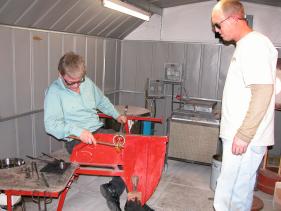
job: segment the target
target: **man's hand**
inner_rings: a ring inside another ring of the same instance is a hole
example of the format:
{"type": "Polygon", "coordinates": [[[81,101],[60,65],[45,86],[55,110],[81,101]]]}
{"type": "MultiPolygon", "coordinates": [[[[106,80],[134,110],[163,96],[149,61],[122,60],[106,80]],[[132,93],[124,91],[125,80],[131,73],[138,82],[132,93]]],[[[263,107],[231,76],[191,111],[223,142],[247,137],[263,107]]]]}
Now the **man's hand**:
{"type": "Polygon", "coordinates": [[[82,142],[88,144],[92,144],[96,145],[96,140],[93,135],[90,131],[84,129],[80,135],[79,137],[82,142]]]}
{"type": "Polygon", "coordinates": [[[236,136],[235,136],[233,140],[232,147],[232,153],[235,155],[241,155],[246,152],[247,148],[249,143],[246,142],[236,136]]]}
{"type": "Polygon", "coordinates": [[[127,117],[125,115],[121,115],[119,116],[118,116],[117,120],[120,124],[121,123],[125,124],[127,121],[127,117]]]}

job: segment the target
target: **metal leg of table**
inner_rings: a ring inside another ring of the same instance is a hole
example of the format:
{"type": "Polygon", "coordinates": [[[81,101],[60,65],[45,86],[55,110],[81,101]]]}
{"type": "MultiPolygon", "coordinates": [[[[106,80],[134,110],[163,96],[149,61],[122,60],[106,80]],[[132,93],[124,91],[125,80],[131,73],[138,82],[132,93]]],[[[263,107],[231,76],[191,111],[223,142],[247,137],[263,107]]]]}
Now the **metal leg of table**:
{"type": "Polygon", "coordinates": [[[12,201],[11,197],[12,197],[11,193],[7,191],[5,191],[5,192],[7,199],[7,209],[8,211],[12,211],[12,201]]]}
{"type": "Polygon", "coordinates": [[[66,187],[62,192],[59,198],[59,202],[58,204],[57,211],[62,211],[62,210],[66,196],[67,193],[70,188],[71,184],[73,183],[74,179],[77,179],[78,177],[78,175],[74,175],[70,180],[67,185],[66,187]]]}

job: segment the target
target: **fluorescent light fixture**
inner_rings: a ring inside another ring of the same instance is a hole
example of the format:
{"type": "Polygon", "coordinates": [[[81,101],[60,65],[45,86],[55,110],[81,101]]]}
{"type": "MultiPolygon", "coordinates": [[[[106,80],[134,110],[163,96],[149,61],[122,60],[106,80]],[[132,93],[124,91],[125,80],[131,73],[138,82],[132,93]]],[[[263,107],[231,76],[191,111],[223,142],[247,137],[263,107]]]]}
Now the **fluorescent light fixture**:
{"type": "Polygon", "coordinates": [[[125,2],[123,2],[119,0],[103,0],[103,5],[108,8],[113,9],[126,14],[142,19],[146,21],[149,21],[150,17],[150,13],[143,10],[125,2]]]}

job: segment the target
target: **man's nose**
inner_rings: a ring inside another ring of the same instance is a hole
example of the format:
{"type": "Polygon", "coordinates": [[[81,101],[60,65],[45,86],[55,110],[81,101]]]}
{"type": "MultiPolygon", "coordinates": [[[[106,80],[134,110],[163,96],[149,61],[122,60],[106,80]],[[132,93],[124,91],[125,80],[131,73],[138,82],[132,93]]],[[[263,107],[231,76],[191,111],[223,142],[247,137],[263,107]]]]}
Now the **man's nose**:
{"type": "Polygon", "coordinates": [[[220,29],[216,27],[214,27],[215,32],[220,33],[220,29]]]}

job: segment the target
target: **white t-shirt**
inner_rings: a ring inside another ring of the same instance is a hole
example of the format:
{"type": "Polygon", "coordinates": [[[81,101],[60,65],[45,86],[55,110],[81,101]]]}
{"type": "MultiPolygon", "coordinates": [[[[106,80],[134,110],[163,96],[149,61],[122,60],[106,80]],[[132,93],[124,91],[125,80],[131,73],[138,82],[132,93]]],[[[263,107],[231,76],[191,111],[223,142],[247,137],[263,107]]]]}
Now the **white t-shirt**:
{"type": "MultiPolygon", "coordinates": [[[[257,32],[251,32],[238,41],[230,65],[225,83],[222,101],[222,115],[220,133],[220,137],[231,141],[242,124],[248,109],[251,97],[250,85],[255,84],[275,84],[276,71],[277,51],[269,39],[263,35],[257,32]]],[[[252,144],[258,146],[266,146],[274,144],[274,114],[275,98],[273,94],[269,107],[252,140],[252,144]]]]}

